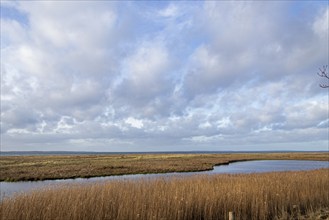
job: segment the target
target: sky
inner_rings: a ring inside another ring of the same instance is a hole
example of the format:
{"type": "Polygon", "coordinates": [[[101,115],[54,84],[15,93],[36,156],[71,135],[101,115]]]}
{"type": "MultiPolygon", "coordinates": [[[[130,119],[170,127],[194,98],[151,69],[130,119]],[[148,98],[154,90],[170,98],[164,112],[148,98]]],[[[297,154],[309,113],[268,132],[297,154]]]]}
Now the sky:
{"type": "Polygon", "coordinates": [[[142,151],[256,151],[299,150],[304,151],[329,150],[329,113],[328,109],[329,89],[320,88],[319,84],[329,82],[317,75],[318,69],[328,63],[329,1],[77,1],[1,1],[1,151],[107,151],[111,152],[142,151]]]}

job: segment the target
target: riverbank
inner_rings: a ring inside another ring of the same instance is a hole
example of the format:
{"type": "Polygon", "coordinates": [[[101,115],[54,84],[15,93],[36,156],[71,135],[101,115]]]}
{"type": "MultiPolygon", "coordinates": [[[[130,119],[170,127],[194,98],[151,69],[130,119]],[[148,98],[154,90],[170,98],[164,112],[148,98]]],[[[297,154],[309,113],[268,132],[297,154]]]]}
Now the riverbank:
{"type": "Polygon", "coordinates": [[[283,172],[277,172],[261,174],[211,175],[199,175],[187,177],[158,178],[154,179],[126,180],[111,181],[95,184],[78,184],[51,189],[39,190],[31,193],[19,195],[15,197],[6,199],[0,203],[0,211],[2,219],[42,219],[46,220],[61,219],[97,219],[134,219],[138,220],[159,219],[177,220],[212,219],[228,219],[228,211],[234,211],[237,219],[245,220],[274,219],[302,219],[307,216],[309,217],[329,208],[329,169],[322,169],[313,171],[283,172]]]}
{"type": "Polygon", "coordinates": [[[0,181],[28,181],[75,178],[84,178],[104,176],[132,174],[160,173],[175,172],[193,172],[210,170],[217,165],[224,165],[229,163],[238,161],[259,160],[310,160],[329,161],[329,153],[254,153],[232,154],[132,154],[110,155],[55,155],[51,156],[47,155],[37,156],[1,156],[0,161],[0,181]]]}

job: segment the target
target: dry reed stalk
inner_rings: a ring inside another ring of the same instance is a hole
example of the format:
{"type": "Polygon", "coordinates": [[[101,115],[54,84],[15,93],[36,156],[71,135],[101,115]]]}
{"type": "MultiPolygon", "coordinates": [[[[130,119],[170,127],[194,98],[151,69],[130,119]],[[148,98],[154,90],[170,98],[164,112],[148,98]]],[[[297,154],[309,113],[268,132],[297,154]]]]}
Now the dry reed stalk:
{"type": "Polygon", "coordinates": [[[329,208],[329,169],[324,169],[313,171],[283,172],[260,174],[218,175],[199,175],[187,177],[169,177],[153,179],[125,180],[110,181],[105,183],[63,186],[58,188],[39,191],[6,199],[0,203],[0,209],[1,219],[12,220],[26,219],[61,220],[70,219],[74,220],[95,219],[143,220],[160,219],[174,220],[183,219],[189,220],[198,219],[228,219],[229,211],[234,211],[236,220],[280,219],[286,215],[288,220],[291,217],[313,212],[322,208],[329,208]],[[294,204],[299,209],[293,208],[294,204]]]}

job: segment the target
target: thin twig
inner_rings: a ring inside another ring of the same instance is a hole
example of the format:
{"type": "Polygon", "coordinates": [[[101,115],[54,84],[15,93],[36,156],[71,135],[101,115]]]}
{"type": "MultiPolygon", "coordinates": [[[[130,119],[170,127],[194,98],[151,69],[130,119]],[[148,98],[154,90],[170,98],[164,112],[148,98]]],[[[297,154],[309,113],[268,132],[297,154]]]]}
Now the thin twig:
{"type": "MultiPolygon", "coordinates": [[[[328,68],[328,65],[324,65],[321,69],[320,67],[319,70],[320,72],[317,73],[319,76],[325,78],[329,80],[329,73],[327,72],[328,68]]],[[[327,85],[323,84],[319,84],[320,87],[323,88],[329,88],[329,84],[327,85]]]]}

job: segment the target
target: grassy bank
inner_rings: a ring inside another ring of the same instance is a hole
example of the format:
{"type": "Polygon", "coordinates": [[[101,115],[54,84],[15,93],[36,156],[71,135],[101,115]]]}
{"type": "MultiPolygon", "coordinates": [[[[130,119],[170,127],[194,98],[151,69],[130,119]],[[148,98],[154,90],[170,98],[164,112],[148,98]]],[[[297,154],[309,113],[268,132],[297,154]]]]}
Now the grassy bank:
{"type": "Polygon", "coordinates": [[[233,161],[248,160],[273,159],[290,159],[313,160],[329,160],[329,153],[254,153],[250,154],[153,154],[119,155],[88,155],[44,156],[0,156],[0,181],[16,181],[33,180],[58,179],[84,177],[90,177],[116,175],[144,173],[184,172],[191,171],[198,171],[211,170],[214,165],[226,164],[233,161]]]}
{"type": "MultiPolygon", "coordinates": [[[[69,186],[41,191],[6,199],[0,205],[1,219],[41,219],[45,220],[68,219],[76,220],[93,219],[145,220],[152,219],[162,220],[223,219],[228,219],[228,212],[233,210],[236,214],[236,219],[252,220],[281,219],[319,219],[314,215],[320,210],[329,210],[329,169],[323,169],[314,171],[287,172],[260,174],[220,175],[199,175],[181,178],[177,177],[155,179],[110,181],[105,183],[69,186]]],[[[326,219],[327,215],[317,216],[326,219]]]]}

